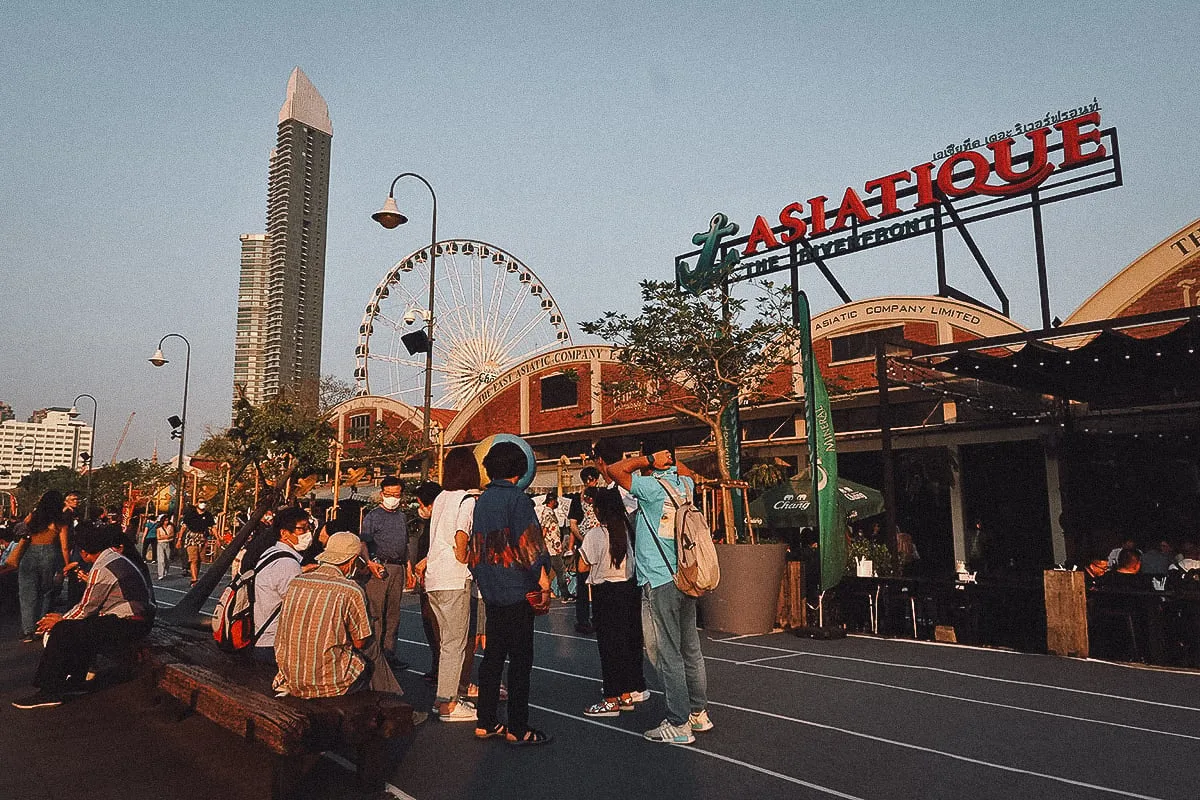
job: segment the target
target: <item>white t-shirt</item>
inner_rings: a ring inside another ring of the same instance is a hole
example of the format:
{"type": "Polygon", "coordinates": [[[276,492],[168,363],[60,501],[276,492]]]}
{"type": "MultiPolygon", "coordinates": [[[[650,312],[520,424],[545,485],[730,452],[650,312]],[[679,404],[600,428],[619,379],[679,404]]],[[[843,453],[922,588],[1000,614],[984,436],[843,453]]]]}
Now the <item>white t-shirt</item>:
{"type": "Polygon", "coordinates": [[[601,526],[591,528],[585,532],[581,548],[583,557],[590,567],[587,583],[591,585],[607,582],[621,582],[630,580],[634,576],[633,554],[631,545],[627,547],[627,554],[620,568],[613,567],[609,547],[609,535],[607,529],[601,526]]]}
{"type": "MultiPolygon", "coordinates": [[[[254,625],[257,630],[281,604],[288,585],[292,579],[301,574],[301,555],[289,545],[282,541],[265,550],[259,560],[259,565],[274,554],[282,552],[287,554],[277,558],[255,575],[254,586],[255,593],[254,612],[254,625]]],[[[280,615],[276,614],[275,617],[263,631],[256,643],[257,647],[273,647],[280,615]]]]}
{"type": "Polygon", "coordinates": [[[477,493],[463,490],[448,490],[438,494],[433,503],[430,520],[430,538],[426,564],[425,591],[461,590],[468,587],[470,578],[469,567],[456,559],[454,553],[455,534],[459,529],[470,535],[477,493]]]}

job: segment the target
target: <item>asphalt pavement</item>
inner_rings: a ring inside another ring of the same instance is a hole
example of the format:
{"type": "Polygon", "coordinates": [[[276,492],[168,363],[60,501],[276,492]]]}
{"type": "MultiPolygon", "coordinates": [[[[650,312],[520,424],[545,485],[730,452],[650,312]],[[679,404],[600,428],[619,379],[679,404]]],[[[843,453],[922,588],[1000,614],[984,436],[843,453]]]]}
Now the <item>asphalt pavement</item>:
{"type": "MultiPolygon", "coordinates": [[[[741,798],[972,798],[1139,798],[1151,800],[1196,800],[1195,754],[1200,751],[1200,674],[865,636],[817,642],[781,633],[751,637],[702,636],[709,684],[709,712],[716,727],[689,746],[653,744],[640,737],[665,715],[662,694],[616,718],[588,719],[580,712],[599,697],[599,662],[594,638],[573,632],[574,607],[556,604],[536,625],[531,724],[555,735],[555,742],[541,748],[513,748],[497,741],[474,741],[471,724],[428,721],[394,747],[389,785],[379,797],[444,798],[686,798],[690,800],[741,798]]],[[[16,621],[10,616],[0,621],[0,797],[54,800],[73,798],[260,800],[269,796],[269,761],[263,752],[201,718],[172,719],[137,683],[116,686],[55,708],[19,712],[7,703],[27,690],[40,647],[16,642],[16,621]]],[[[433,692],[419,676],[430,666],[415,598],[407,596],[397,651],[412,665],[399,679],[414,707],[428,708],[433,692]]],[[[319,762],[305,787],[305,798],[362,798],[342,759],[335,754],[319,762]]],[[[176,575],[155,588],[161,602],[174,603],[188,585],[176,575]]],[[[646,664],[652,690],[658,685],[646,664]]]]}

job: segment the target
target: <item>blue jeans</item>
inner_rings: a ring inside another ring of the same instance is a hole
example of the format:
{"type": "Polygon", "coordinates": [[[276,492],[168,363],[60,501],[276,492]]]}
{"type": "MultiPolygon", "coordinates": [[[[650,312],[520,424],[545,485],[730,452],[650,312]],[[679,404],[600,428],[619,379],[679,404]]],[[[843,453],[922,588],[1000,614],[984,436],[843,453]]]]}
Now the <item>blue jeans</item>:
{"type": "Polygon", "coordinates": [[[696,598],[685,595],[672,583],[653,588],[647,584],[642,587],[642,626],[646,652],[663,685],[667,707],[667,720],[674,726],[686,725],[690,714],[705,710],[707,703],[707,679],[696,621],[696,598]]]}
{"type": "Polygon", "coordinates": [[[18,571],[18,582],[21,616],[22,634],[33,635],[38,621],[50,610],[52,595],[62,586],[56,579],[63,566],[60,545],[56,542],[50,544],[38,545],[30,544],[21,558],[18,571]]]}

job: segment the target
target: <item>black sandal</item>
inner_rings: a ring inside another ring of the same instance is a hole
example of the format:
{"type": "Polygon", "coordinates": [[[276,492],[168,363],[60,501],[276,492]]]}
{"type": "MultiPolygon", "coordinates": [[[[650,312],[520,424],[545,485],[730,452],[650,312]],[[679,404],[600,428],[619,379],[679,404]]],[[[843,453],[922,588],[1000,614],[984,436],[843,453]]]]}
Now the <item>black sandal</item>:
{"type": "Polygon", "coordinates": [[[518,738],[512,733],[507,734],[506,740],[510,745],[517,746],[533,746],[546,744],[551,742],[554,738],[549,734],[535,729],[529,728],[522,737],[518,738]]]}
{"type": "Polygon", "coordinates": [[[477,739],[486,739],[496,737],[508,737],[508,732],[506,726],[502,723],[497,723],[490,728],[476,727],[474,734],[477,739]]]}

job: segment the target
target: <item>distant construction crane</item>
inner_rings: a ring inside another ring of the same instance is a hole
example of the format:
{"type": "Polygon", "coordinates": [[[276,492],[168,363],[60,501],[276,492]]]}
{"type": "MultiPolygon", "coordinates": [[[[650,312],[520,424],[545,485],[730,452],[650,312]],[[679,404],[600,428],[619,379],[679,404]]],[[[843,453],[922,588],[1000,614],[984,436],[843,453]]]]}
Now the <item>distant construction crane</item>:
{"type": "Polygon", "coordinates": [[[115,464],[119,453],[128,433],[136,411],[130,413],[112,454],[109,464],[115,464]]]}

